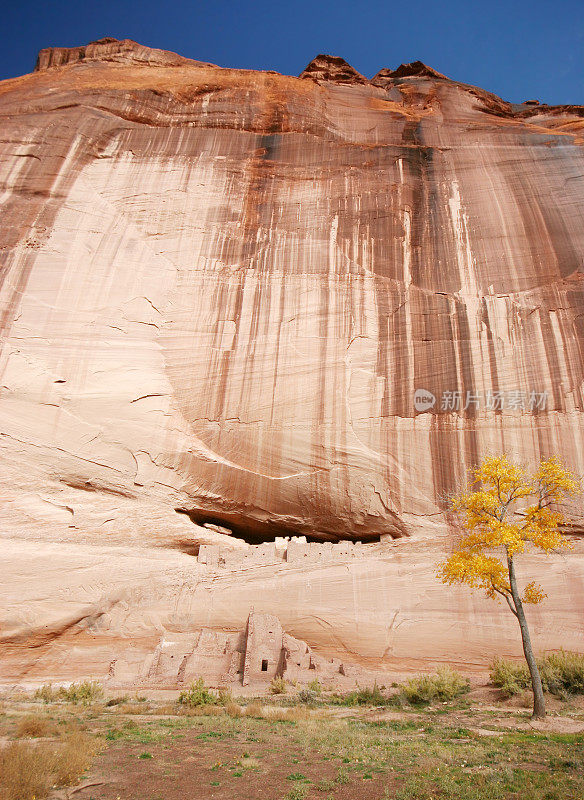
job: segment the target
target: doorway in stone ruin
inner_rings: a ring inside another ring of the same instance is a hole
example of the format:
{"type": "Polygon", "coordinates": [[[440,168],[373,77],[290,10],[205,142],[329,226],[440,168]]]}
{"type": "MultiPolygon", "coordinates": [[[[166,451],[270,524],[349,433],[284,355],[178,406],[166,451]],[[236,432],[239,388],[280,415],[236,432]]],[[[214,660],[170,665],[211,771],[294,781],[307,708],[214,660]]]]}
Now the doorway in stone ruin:
{"type": "Polygon", "coordinates": [[[267,672],[268,670],[268,661],[267,659],[263,659],[261,663],[261,671],[263,672],[267,672]]]}

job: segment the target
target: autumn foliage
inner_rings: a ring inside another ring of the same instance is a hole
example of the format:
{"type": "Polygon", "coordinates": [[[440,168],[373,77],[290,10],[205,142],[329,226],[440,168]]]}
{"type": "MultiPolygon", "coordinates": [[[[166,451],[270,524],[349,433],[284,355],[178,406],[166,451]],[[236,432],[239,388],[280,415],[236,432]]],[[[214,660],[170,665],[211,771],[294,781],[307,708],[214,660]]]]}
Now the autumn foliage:
{"type": "Polygon", "coordinates": [[[563,499],[580,491],[579,481],[555,457],[543,461],[531,476],[522,467],[512,464],[505,455],[487,459],[475,470],[472,485],[452,500],[453,507],[466,531],[449,557],[439,565],[438,574],[444,584],[465,584],[484,591],[489,598],[504,598],[520,626],[524,653],[530,673],[534,695],[534,717],[545,717],[545,705],[541,678],[531,643],[524,605],[540,603],[546,596],[541,586],[533,580],[519,590],[514,560],[529,548],[546,553],[571,547],[561,531],[566,522],[559,505],[563,499]]]}
{"type": "MultiPolygon", "coordinates": [[[[566,496],[579,492],[579,482],[555,457],[542,462],[534,475],[530,476],[520,467],[510,463],[506,456],[487,458],[474,472],[476,490],[469,489],[453,499],[452,504],[468,533],[462,537],[452,555],[441,565],[440,576],[445,584],[465,583],[475,588],[483,589],[489,597],[501,596],[513,603],[507,559],[522,553],[531,546],[547,553],[554,550],[567,549],[571,546],[560,530],[565,521],[564,515],[553,506],[566,496]]],[[[546,597],[541,587],[533,581],[524,586],[520,601],[525,604],[537,604],[546,597]]]]}

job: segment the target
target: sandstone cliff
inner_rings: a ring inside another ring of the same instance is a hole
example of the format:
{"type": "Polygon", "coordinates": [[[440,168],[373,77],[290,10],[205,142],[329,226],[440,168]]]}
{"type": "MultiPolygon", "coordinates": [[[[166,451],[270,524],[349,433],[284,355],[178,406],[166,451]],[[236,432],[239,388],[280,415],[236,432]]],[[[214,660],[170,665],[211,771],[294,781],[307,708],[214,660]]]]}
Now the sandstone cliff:
{"type": "MultiPolygon", "coordinates": [[[[584,398],[584,108],[509,103],[485,91],[451,80],[420,62],[382,69],[369,81],[341,58],[320,55],[296,78],[273,73],[226,69],[124,41],[107,39],[82,47],[41,50],[35,72],[0,83],[1,433],[3,534],[37,543],[37,554],[55,548],[90,548],[58,551],[72,570],[91,551],[106,570],[106,547],[165,544],[190,551],[197,523],[224,524],[250,541],[299,532],[320,539],[444,536],[444,499],[484,454],[503,450],[527,462],[558,452],[573,470],[584,472],[582,437],[584,398]]],[[[325,633],[288,598],[279,618],[301,638],[382,657],[379,591],[392,593],[393,580],[380,564],[371,615],[354,644],[348,634],[325,633]]],[[[336,574],[320,617],[353,634],[360,602],[341,612],[335,604],[349,586],[336,574]]],[[[4,631],[43,623],[43,591],[24,614],[13,596],[4,631]]],[[[569,598],[583,597],[580,559],[568,575],[559,563],[554,581],[570,581],[569,598]]],[[[132,563],[146,584],[159,556],[154,550],[151,561],[132,563]]],[[[52,593],[49,605],[60,626],[69,618],[52,593]]],[[[169,623],[159,609],[150,620],[149,634],[169,623]]],[[[13,547],[15,575],[32,577],[13,547]]],[[[422,554],[423,569],[420,586],[428,587],[430,564],[422,554]]],[[[230,585],[227,595],[235,602],[246,582],[230,585]]],[[[224,606],[214,619],[225,625],[234,611],[224,606]]],[[[411,537],[399,557],[419,551],[411,537]]],[[[272,600],[295,578],[274,584],[272,600]]],[[[70,589],[80,609],[85,590],[70,589]]],[[[242,600],[238,626],[250,610],[242,600]]],[[[440,618],[448,626],[464,612],[440,618]]]]}
{"type": "Polygon", "coordinates": [[[233,524],[261,538],[280,531],[367,538],[388,531],[400,536],[442,509],[442,499],[485,451],[505,449],[529,461],[556,451],[582,472],[582,264],[584,256],[584,109],[511,105],[481,90],[451,81],[420,62],[380,71],[370,83],[342,59],[319,55],[298,78],[220,68],[128,42],[106,39],[81,48],[41,50],[35,73],[1,83],[3,449],[13,489],[11,513],[103,534],[125,527],[151,534],[144,503],[166,529],[186,527],[173,509],[233,524]],[[489,394],[523,392],[524,406],[486,408],[489,394]],[[412,404],[415,389],[426,389],[437,398],[435,407],[419,415],[412,404]],[[547,393],[546,408],[528,408],[530,392],[547,393]],[[460,393],[460,407],[441,409],[444,393],[460,393]]]}

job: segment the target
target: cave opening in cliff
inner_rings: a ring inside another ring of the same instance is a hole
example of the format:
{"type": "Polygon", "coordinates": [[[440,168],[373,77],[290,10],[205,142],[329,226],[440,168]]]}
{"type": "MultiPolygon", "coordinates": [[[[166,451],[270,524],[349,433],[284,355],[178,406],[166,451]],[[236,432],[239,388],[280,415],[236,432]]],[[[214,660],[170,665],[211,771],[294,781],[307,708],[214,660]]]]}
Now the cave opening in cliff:
{"type": "MultiPolygon", "coordinates": [[[[175,508],[175,512],[186,516],[196,525],[218,533],[223,533],[242,540],[249,544],[254,545],[275,541],[277,537],[284,537],[305,536],[308,542],[340,541],[341,540],[358,541],[362,538],[357,535],[352,536],[341,533],[335,535],[329,532],[309,531],[300,526],[288,525],[278,521],[268,520],[264,522],[247,517],[243,518],[240,514],[227,512],[208,512],[202,509],[175,508]]],[[[380,537],[378,535],[366,537],[369,542],[379,541],[380,537]]]]}

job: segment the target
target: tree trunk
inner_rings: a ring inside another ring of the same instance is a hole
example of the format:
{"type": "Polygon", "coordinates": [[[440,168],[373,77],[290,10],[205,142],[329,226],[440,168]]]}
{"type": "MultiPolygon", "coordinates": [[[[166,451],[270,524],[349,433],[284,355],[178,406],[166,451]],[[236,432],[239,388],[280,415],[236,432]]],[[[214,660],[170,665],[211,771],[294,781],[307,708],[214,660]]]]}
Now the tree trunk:
{"type": "Polygon", "coordinates": [[[533,711],[532,718],[537,719],[544,719],[546,714],[544,694],[538,666],[533,651],[528,626],[520,596],[518,591],[512,555],[507,557],[510,585],[517,617],[521,631],[524,655],[529,669],[534,696],[533,711]]]}

